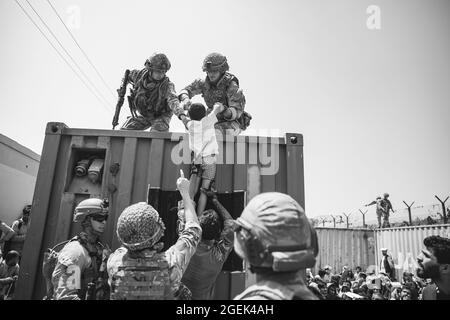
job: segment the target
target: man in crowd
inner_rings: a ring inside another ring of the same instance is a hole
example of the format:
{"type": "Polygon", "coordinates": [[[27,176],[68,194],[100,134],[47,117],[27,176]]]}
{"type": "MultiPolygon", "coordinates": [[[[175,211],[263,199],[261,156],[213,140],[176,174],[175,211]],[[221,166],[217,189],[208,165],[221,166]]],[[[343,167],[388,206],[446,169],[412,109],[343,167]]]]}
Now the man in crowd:
{"type": "Polygon", "coordinates": [[[0,220],[0,258],[7,253],[3,249],[4,244],[12,238],[10,237],[13,237],[15,233],[13,229],[7,225],[7,224],[0,220]]]}
{"type": "Polygon", "coordinates": [[[202,231],[202,238],[183,276],[182,281],[191,291],[193,300],[209,300],[213,298],[215,282],[228,256],[233,248],[234,232],[234,219],[218,200],[215,190],[209,191],[204,191],[210,199],[216,210],[210,209],[205,211],[199,216],[199,220],[202,231]]]}
{"type": "Polygon", "coordinates": [[[5,245],[5,251],[16,250],[20,255],[22,252],[27,232],[29,227],[29,223],[31,211],[31,205],[28,205],[23,208],[22,213],[22,217],[19,219],[13,222],[12,227],[14,234],[11,238],[8,244],[5,245]]]}
{"type": "Polygon", "coordinates": [[[290,300],[294,299],[305,300],[316,300],[317,298],[307,287],[305,281],[305,269],[313,267],[318,253],[318,245],[316,232],[310,224],[301,206],[292,198],[285,194],[274,192],[258,194],[249,202],[242,214],[236,221],[238,227],[235,232],[234,248],[237,254],[250,265],[250,270],[256,274],[256,284],[249,287],[234,299],[239,300],[290,300]]]}
{"type": "Polygon", "coordinates": [[[4,258],[0,258],[0,300],[11,300],[13,296],[15,283],[17,281],[19,274],[19,264],[18,264],[20,256],[17,251],[12,250],[7,253],[4,258]]]}
{"type": "Polygon", "coordinates": [[[380,262],[380,272],[383,272],[387,274],[391,280],[395,280],[395,265],[391,256],[387,253],[389,249],[385,248],[381,248],[382,258],[380,262]]]}
{"type": "Polygon", "coordinates": [[[165,226],[157,211],[150,205],[144,202],[134,204],[124,209],[117,222],[117,234],[122,246],[111,255],[108,261],[109,282],[111,286],[111,300],[159,300],[182,299],[184,288],[181,282],[182,277],[200,241],[202,232],[195,210],[193,202],[189,195],[189,181],[185,179],[182,170],[177,182],[177,187],[181,194],[184,206],[184,215],[186,223],[176,243],[163,253],[164,244],[160,241],[164,234],[165,226]]]}
{"type": "Polygon", "coordinates": [[[450,239],[434,235],[425,238],[423,242],[425,247],[417,259],[418,263],[417,276],[424,279],[430,278],[435,282],[429,285],[424,288],[422,295],[422,300],[450,300],[450,239]]]}
{"type": "Polygon", "coordinates": [[[108,201],[95,198],[90,198],[80,202],[75,209],[74,222],[81,223],[82,230],[77,236],[70,240],[58,254],[57,263],[52,275],[52,284],[54,289],[47,292],[53,292],[53,299],[58,300],[82,300],[86,299],[101,300],[108,299],[109,296],[106,273],[106,261],[110,251],[105,245],[100,242],[99,238],[104,232],[108,215],[108,201]]]}

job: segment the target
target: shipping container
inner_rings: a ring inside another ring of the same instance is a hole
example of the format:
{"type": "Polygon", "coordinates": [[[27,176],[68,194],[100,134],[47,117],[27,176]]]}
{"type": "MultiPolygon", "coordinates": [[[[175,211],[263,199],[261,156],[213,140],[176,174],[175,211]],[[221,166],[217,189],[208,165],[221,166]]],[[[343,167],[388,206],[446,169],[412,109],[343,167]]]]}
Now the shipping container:
{"type": "MultiPolygon", "coordinates": [[[[166,248],[176,241],[176,215],[173,209],[180,197],[176,189],[176,181],[181,167],[188,176],[191,161],[187,135],[183,133],[152,133],[141,131],[121,131],[69,128],[62,123],[47,123],[45,138],[33,200],[31,225],[25,242],[19,280],[16,289],[15,299],[41,299],[46,294],[41,269],[43,254],[46,249],[70,238],[80,231],[80,226],[72,222],[74,209],[79,202],[89,197],[104,197],[110,200],[110,217],[102,240],[115,249],[119,246],[115,231],[118,218],[123,209],[136,202],[147,201],[157,208],[167,228],[163,239],[166,248]]],[[[254,196],[262,192],[275,191],[289,194],[304,207],[303,138],[301,134],[287,133],[284,137],[238,136],[218,137],[219,149],[216,183],[219,199],[235,218],[239,216],[248,201],[254,196]]],[[[224,266],[220,281],[227,283],[221,290],[232,290],[222,295],[229,297],[246,284],[237,284],[244,279],[242,262],[233,252],[224,266]]]]}
{"type": "Polygon", "coordinates": [[[323,268],[327,265],[332,266],[332,273],[340,273],[344,265],[353,269],[359,266],[364,270],[375,264],[375,235],[373,231],[369,229],[341,229],[316,227],[318,238],[319,248],[319,252],[314,269],[313,273],[317,274],[318,270],[323,268]]]}
{"type": "Polygon", "coordinates": [[[424,247],[423,243],[423,239],[432,235],[439,235],[443,237],[450,238],[450,224],[443,224],[439,225],[429,225],[406,227],[392,228],[378,229],[375,231],[376,245],[376,254],[377,270],[380,270],[381,257],[381,248],[388,248],[388,254],[392,256],[395,266],[396,276],[397,280],[401,280],[403,272],[410,272],[415,273],[417,266],[417,257],[421,252],[424,247]]]}
{"type": "Polygon", "coordinates": [[[1,134],[0,135],[0,180],[3,186],[0,193],[0,220],[10,225],[21,216],[23,208],[27,205],[31,204],[39,166],[40,156],[31,150],[21,145],[15,141],[1,134]]]}

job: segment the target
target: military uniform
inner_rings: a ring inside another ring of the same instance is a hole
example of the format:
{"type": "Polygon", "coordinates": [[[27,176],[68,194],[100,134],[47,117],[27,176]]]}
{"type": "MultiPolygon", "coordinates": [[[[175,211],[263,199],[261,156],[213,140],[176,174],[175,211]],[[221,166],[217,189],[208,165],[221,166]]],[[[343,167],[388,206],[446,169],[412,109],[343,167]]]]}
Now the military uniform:
{"type": "Polygon", "coordinates": [[[234,135],[238,135],[241,131],[246,129],[252,116],[244,111],[246,101],[242,89],[239,88],[239,80],[232,74],[228,72],[229,67],[225,56],[215,53],[207,56],[203,64],[203,71],[216,70],[222,72],[221,78],[215,83],[210,82],[208,75],[205,79],[198,79],[194,81],[179,93],[180,98],[184,93],[190,100],[193,96],[201,94],[208,108],[207,111],[208,114],[212,112],[214,104],[218,102],[223,104],[232,114],[231,118],[225,119],[224,112],[217,114],[218,121],[214,127],[224,133],[228,130],[234,135]]]}
{"type": "Polygon", "coordinates": [[[139,70],[131,70],[129,77],[129,81],[133,86],[131,93],[131,98],[132,104],[138,114],[137,117],[129,117],[120,129],[127,130],[145,130],[151,127],[151,131],[165,132],[169,130],[169,124],[174,113],[178,118],[184,111],[180,107],[174,85],[167,76],[158,81],[153,79],[149,73],[153,70],[168,71],[170,68],[170,63],[164,54],[155,54],[146,61],[146,68],[139,70]]]}
{"type": "Polygon", "coordinates": [[[385,228],[389,228],[390,226],[389,218],[391,209],[393,211],[392,205],[390,201],[386,198],[383,198],[380,202],[380,207],[382,208],[383,214],[383,222],[382,227],[385,228]]]}
{"type": "Polygon", "coordinates": [[[89,283],[98,283],[95,294],[98,299],[106,299],[107,297],[103,295],[102,288],[98,280],[103,277],[102,281],[106,284],[106,262],[109,251],[104,245],[99,242],[93,243],[89,243],[87,234],[82,232],[65,245],[58,255],[58,260],[52,275],[52,283],[54,288],[53,299],[58,300],[72,300],[85,299],[89,283]]]}
{"type": "Polygon", "coordinates": [[[126,208],[119,218],[117,231],[119,238],[123,245],[112,254],[108,260],[107,267],[111,289],[111,299],[124,300],[152,300],[183,299],[177,295],[184,295],[186,290],[179,290],[184,287],[181,283],[182,276],[201,238],[201,229],[198,223],[187,223],[177,242],[166,251],[161,253],[162,243],[156,243],[163,234],[164,225],[156,211],[149,205],[142,202],[126,208]]]}

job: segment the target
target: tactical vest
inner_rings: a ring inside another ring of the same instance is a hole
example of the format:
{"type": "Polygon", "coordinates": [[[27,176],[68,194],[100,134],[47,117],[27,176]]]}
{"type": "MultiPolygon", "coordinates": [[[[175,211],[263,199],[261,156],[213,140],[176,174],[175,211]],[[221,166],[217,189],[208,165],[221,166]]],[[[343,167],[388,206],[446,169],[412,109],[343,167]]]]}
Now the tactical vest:
{"type": "Polygon", "coordinates": [[[212,109],[215,103],[219,102],[229,107],[227,96],[227,91],[232,81],[235,81],[239,87],[239,80],[233,75],[227,72],[223,76],[216,85],[211,84],[208,77],[206,77],[205,82],[205,89],[202,95],[203,98],[208,107],[208,108],[212,109]]]}
{"type": "Polygon", "coordinates": [[[170,81],[168,77],[165,77],[161,82],[152,81],[148,79],[148,69],[143,69],[137,74],[137,79],[131,92],[131,96],[134,106],[139,112],[139,113],[145,117],[152,116],[158,117],[163,114],[171,111],[166,98],[170,81]]]}
{"type": "Polygon", "coordinates": [[[140,256],[133,256],[128,251],[122,258],[116,272],[112,277],[111,290],[111,300],[160,300],[173,299],[170,286],[169,269],[169,264],[163,252],[158,252],[153,250],[149,251],[145,250],[140,256]]]}

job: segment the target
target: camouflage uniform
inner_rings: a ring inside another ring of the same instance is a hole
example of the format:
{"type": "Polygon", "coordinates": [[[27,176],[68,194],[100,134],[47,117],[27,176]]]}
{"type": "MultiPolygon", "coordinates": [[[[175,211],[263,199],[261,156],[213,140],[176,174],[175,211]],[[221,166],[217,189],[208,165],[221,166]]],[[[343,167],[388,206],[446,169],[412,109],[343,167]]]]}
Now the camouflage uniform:
{"type": "Polygon", "coordinates": [[[393,208],[391,202],[385,196],[380,202],[380,207],[382,208],[383,214],[383,222],[382,227],[385,228],[389,228],[390,226],[389,218],[391,209],[393,212],[393,208]]]}
{"type": "Polygon", "coordinates": [[[210,54],[205,59],[203,67],[203,71],[210,70],[219,70],[223,73],[217,83],[212,83],[207,76],[204,80],[200,79],[194,80],[191,84],[186,87],[179,93],[179,97],[185,93],[191,99],[193,96],[201,94],[204,99],[207,106],[207,114],[211,113],[216,102],[220,102],[231,110],[233,116],[229,119],[225,119],[222,112],[217,115],[218,121],[215,126],[215,128],[225,133],[225,130],[231,130],[233,135],[238,135],[241,131],[246,129],[247,124],[244,123],[244,110],[246,101],[242,89],[239,88],[239,80],[232,74],[228,72],[228,65],[225,57],[219,54],[210,54]],[[222,64],[218,65],[217,59],[223,59],[222,64]]]}
{"type": "Polygon", "coordinates": [[[183,111],[180,107],[174,84],[166,76],[161,80],[157,81],[152,78],[150,74],[152,70],[167,71],[170,69],[170,63],[164,54],[155,54],[146,61],[146,68],[139,70],[133,70],[130,72],[129,79],[133,86],[131,93],[131,100],[134,107],[138,113],[138,117],[129,117],[120,129],[125,130],[145,130],[151,127],[151,131],[165,132],[169,130],[169,125],[174,112],[178,118],[183,111]]]}
{"type": "Polygon", "coordinates": [[[164,232],[164,224],[155,209],[146,203],[142,202],[127,207],[119,217],[117,233],[123,246],[116,250],[109,258],[108,265],[109,282],[111,286],[111,299],[124,300],[138,299],[142,300],[183,299],[186,293],[186,289],[181,283],[182,276],[200,240],[201,234],[201,229],[198,223],[187,223],[177,242],[166,251],[162,253],[163,244],[158,242],[164,232]]]}
{"type": "MultiPolygon", "coordinates": [[[[59,300],[69,300],[88,299],[102,300],[109,299],[109,288],[107,284],[106,267],[106,262],[110,252],[109,248],[101,243],[93,232],[84,230],[75,237],[69,241],[57,255],[57,263],[52,273],[50,270],[53,263],[50,259],[44,259],[43,268],[45,278],[51,277],[51,287],[47,289],[48,298],[59,300]],[[89,290],[89,284],[94,284],[93,288],[89,290]]],[[[86,223],[88,217],[100,216],[107,219],[108,213],[108,205],[107,201],[95,198],[92,198],[81,201],[75,209],[74,222],[86,223]]]]}
{"type": "MultiPolygon", "coordinates": [[[[63,247],[58,256],[58,260],[52,276],[52,282],[54,289],[53,299],[58,300],[72,300],[85,299],[89,282],[94,283],[102,276],[102,272],[106,270],[106,261],[109,251],[104,245],[99,242],[93,243],[89,243],[87,234],[82,232],[63,247]]],[[[97,299],[105,299],[104,293],[96,292],[97,299]]],[[[102,279],[104,280],[106,284],[106,279],[102,279]]]]}

